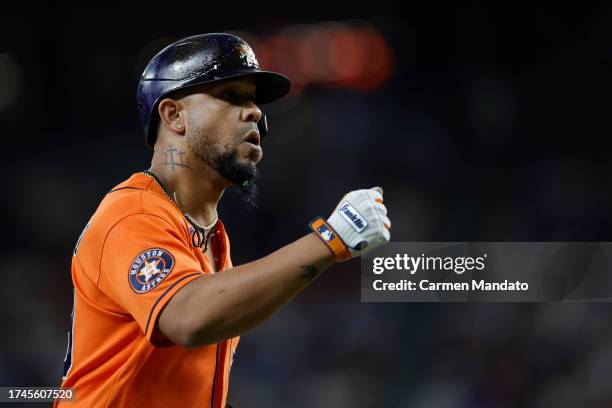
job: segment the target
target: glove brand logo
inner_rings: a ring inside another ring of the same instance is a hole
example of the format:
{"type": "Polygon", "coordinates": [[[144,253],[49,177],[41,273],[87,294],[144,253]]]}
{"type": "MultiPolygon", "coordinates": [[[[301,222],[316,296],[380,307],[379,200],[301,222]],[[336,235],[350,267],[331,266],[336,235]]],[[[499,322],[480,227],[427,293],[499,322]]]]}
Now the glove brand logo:
{"type": "Polygon", "coordinates": [[[352,206],[346,201],[339,207],[338,211],[342,217],[346,219],[349,224],[358,232],[362,232],[368,224],[364,217],[352,206]]]}

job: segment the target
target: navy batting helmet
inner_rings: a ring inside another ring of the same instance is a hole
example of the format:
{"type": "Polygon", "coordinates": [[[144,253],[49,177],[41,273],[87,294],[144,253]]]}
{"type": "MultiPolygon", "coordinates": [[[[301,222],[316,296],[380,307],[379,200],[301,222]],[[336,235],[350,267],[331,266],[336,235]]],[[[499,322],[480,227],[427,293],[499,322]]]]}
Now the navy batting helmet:
{"type": "MultiPolygon", "coordinates": [[[[223,33],[213,33],[187,37],[169,45],[152,58],[143,72],[138,86],[137,99],[140,118],[145,134],[145,144],[152,148],[155,142],[157,125],[159,118],[157,111],[158,103],[171,92],[197,85],[246,76],[251,76],[255,81],[256,91],[255,104],[269,103],[284,96],[289,92],[291,84],[288,78],[275,72],[261,71],[253,51],[245,41],[236,36],[223,33]]],[[[258,124],[262,138],[267,132],[267,122],[264,114],[258,124]]]]}

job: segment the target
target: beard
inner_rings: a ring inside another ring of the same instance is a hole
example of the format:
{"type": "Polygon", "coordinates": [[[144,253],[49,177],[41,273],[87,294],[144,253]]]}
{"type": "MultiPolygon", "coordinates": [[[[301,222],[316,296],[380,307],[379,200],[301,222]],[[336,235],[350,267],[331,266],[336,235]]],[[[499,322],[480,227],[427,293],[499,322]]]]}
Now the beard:
{"type": "Polygon", "coordinates": [[[195,137],[187,137],[187,145],[192,154],[202,162],[213,168],[220,175],[231,183],[233,187],[239,191],[240,195],[244,201],[254,207],[257,207],[256,199],[258,190],[256,182],[261,178],[260,172],[252,161],[241,161],[238,156],[239,143],[222,145],[214,142],[214,138],[204,132],[197,132],[195,137]]]}
{"type": "Polygon", "coordinates": [[[215,170],[222,176],[232,183],[233,187],[237,188],[243,200],[252,206],[257,207],[256,199],[258,190],[256,182],[261,178],[259,171],[254,164],[241,162],[237,158],[238,152],[237,148],[222,154],[217,157],[215,170]]]}

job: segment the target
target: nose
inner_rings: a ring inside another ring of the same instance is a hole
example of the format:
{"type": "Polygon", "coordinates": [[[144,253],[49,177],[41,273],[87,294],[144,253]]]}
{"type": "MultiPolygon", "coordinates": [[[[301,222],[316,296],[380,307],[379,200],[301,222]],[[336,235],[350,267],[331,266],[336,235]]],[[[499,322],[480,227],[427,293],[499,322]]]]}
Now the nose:
{"type": "Polygon", "coordinates": [[[259,122],[262,116],[262,112],[258,107],[253,101],[249,101],[242,110],[241,115],[241,119],[246,122],[252,122],[256,123],[259,122]]]}

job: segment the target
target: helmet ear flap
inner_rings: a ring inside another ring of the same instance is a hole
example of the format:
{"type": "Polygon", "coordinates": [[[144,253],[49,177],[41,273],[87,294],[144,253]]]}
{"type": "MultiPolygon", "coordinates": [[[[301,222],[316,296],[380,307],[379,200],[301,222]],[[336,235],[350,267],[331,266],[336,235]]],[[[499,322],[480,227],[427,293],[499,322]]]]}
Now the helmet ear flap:
{"type": "Polygon", "coordinates": [[[265,113],[262,113],[261,119],[258,121],[257,126],[259,131],[261,143],[268,136],[269,132],[267,117],[265,113]]]}

